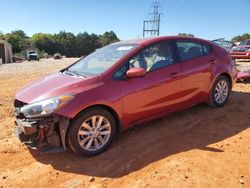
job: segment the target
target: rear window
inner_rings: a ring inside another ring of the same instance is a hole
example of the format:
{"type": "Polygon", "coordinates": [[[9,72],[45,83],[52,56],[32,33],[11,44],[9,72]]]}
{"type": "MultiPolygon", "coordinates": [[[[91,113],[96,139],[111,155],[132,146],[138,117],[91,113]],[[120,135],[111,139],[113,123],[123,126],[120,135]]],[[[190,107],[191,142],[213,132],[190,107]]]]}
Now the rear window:
{"type": "MultiPolygon", "coordinates": [[[[184,61],[189,60],[194,58],[199,57],[203,55],[203,46],[199,43],[188,41],[177,41],[177,45],[179,57],[181,61],[184,61]]],[[[209,50],[208,48],[207,50],[209,50]]]]}
{"type": "Polygon", "coordinates": [[[211,51],[211,46],[207,44],[204,43],[202,44],[203,50],[204,55],[208,55],[211,51]]]}

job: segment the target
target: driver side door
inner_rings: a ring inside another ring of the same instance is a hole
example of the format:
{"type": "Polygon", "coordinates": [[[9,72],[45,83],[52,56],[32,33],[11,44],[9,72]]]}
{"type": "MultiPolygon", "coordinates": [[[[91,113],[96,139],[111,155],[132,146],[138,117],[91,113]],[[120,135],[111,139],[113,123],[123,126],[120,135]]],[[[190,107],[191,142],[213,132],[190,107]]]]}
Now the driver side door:
{"type": "Polygon", "coordinates": [[[159,115],[178,108],[181,103],[181,93],[182,83],[179,64],[176,61],[174,55],[174,50],[172,41],[167,41],[163,42],[160,42],[145,48],[140,52],[136,55],[130,59],[126,66],[128,71],[129,68],[138,67],[146,69],[148,71],[144,77],[126,78],[120,80],[122,96],[122,102],[124,111],[124,115],[125,119],[128,124],[132,124],[145,118],[148,118],[159,115]]]}

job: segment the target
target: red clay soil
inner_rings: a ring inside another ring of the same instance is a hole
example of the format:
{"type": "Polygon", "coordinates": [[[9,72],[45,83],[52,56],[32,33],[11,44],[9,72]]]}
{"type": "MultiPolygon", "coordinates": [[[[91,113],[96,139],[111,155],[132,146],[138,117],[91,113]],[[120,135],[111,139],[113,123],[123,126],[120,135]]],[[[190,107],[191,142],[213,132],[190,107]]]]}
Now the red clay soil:
{"type": "Polygon", "coordinates": [[[250,83],[239,83],[234,86],[233,91],[227,104],[223,108],[214,109],[203,104],[191,108],[145,124],[127,131],[118,135],[109,150],[98,156],[90,158],[77,156],[70,151],[58,154],[42,155],[36,151],[27,149],[15,136],[13,132],[14,123],[13,108],[13,101],[15,93],[26,84],[42,76],[60,69],[72,63],[76,59],[64,59],[59,61],[49,60],[44,60],[37,62],[4,65],[0,65],[0,183],[0,187],[126,187],[220,187],[250,187],[250,83]]]}

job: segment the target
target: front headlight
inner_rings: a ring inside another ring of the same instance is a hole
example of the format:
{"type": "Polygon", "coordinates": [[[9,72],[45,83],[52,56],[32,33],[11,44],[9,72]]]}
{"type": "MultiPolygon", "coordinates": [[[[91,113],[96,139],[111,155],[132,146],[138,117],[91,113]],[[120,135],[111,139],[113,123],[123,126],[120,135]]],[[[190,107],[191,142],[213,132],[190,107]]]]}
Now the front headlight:
{"type": "Polygon", "coordinates": [[[74,97],[74,95],[62,95],[64,96],[60,96],[44,100],[30,104],[23,106],[20,110],[24,115],[27,118],[33,118],[37,117],[46,116],[51,114],[55,111],[62,107],[72,100],[74,97]]]}

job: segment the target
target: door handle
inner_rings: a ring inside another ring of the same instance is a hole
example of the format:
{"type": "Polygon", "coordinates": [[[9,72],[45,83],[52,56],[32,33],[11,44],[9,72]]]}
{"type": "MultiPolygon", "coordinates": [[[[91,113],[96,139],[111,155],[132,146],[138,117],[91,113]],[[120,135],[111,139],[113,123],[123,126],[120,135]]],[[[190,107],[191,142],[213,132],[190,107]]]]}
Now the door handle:
{"type": "Polygon", "coordinates": [[[215,64],[215,60],[214,59],[210,59],[212,60],[209,60],[209,63],[213,65],[215,64]]]}
{"type": "Polygon", "coordinates": [[[174,72],[170,74],[170,77],[173,78],[177,77],[178,73],[179,72],[174,72]]]}

